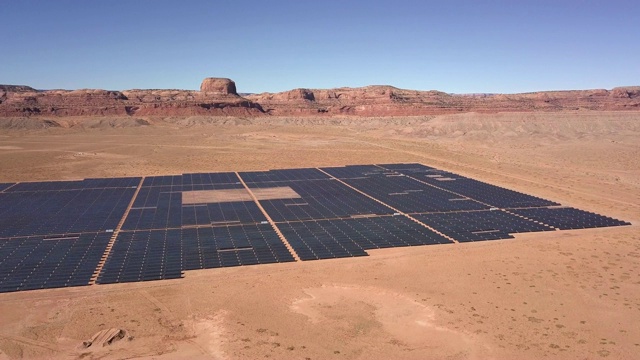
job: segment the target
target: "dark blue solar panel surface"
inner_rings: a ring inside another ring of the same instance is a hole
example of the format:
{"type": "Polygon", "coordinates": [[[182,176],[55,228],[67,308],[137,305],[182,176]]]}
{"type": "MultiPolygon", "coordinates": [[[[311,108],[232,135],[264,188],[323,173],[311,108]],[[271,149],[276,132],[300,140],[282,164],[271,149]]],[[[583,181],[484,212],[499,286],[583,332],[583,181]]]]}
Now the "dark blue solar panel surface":
{"type": "Polygon", "coordinates": [[[229,224],[235,223],[240,224],[256,223],[266,221],[266,218],[254,201],[245,201],[241,202],[225,202],[208,204],[186,205],[182,205],[182,226],[194,225],[229,224]]]}
{"type": "Polygon", "coordinates": [[[165,175],[163,176],[154,176],[146,177],[143,182],[143,187],[158,186],[165,186],[182,185],[183,175],[165,175]]]}
{"type": "Polygon", "coordinates": [[[0,183],[0,192],[3,191],[8,188],[14,185],[14,183],[0,183]]]}
{"type": "Polygon", "coordinates": [[[335,220],[327,220],[296,222],[277,224],[280,230],[302,260],[311,260],[358,256],[368,256],[365,250],[381,248],[424,245],[451,243],[448,239],[403,216],[386,216],[382,217],[335,220]]]}
{"type": "Polygon", "coordinates": [[[112,283],[146,281],[178,278],[182,277],[181,236],[181,229],[175,230],[164,230],[125,232],[119,234],[97,280],[100,284],[112,283]]]}
{"type": "Polygon", "coordinates": [[[289,251],[269,224],[215,227],[183,229],[182,236],[183,262],[185,270],[272,263],[294,261],[293,257],[289,251]]]}
{"type": "Polygon", "coordinates": [[[106,231],[116,228],[135,192],[133,188],[97,188],[95,189],[27,192],[12,192],[0,193],[0,238],[53,234],[106,231]]]}
{"type": "Polygon", "coordinates": [[[418,163],[404,163],[402,164],[379,164],[378,166],[386,169],[395,171],[407,174],[412,174],[426,173],[430,171],[435,169],[418,163]]]}
{"type": "Polygon", "coordinates": [[[454,194],[417,181],[405,176],[370,176],[370,177],[346,179],[342,180],[348,184],[381,201],[386,204],[406,213],[429,212],[445,212],[465,210],[474,210],[489,209],[489,207],[471,199],[454,194]]]}
{"type": "Polygon", "coordinates": [[[512,233],[547,231],[553,231],[553,229],[547,226],[527,220],[500,210],[485,210],[483,211],[444,213],[420,214],[413,215],[413,217],[442,233],[460,242],[464,242],[490,240],[513,238],[512,233]]]}
{"type": "Polygon", "coordinates": [[[179,228],[182,224],[182,192],[173,189],[167,186],[155,186],[141,189],[126,219],[122,229],[127,230],[159,229],[174,228],[179,228]]]}
{"type": "Polygon", "coordinates": [[[312,168],[304,168],[302,169],[295,169],[275,170],[252,172],[243,172],[239,173],[242,179],[247,183],[275,182],[286,181],[315,180],[329,179],[327,175],[316,169],[312,168]]]}
{"type": "Polygon", "coordinates": [[[493,207],[506,208],[531,207],[537,207],[559,205],[559,204],[551,201],[525,194],[458,175],[453,173],[436,170],[432,170],[416,176],[408,171],[403,171],[406,175],[413,176],[422,181],[490,205],[493,207]]]}
{"type": "Polygon", "coordinates": [[[184,174],[182,177],[182,185],[201,184],[218,184],[237,183],[240,181],[236,174],[232,172],[226,172],[222,173],[202,173],[184,174]]]}
{"type": "Polygon", "coordinates": [[[338,167],[328,167],[320,168],[324,171],[328,173],[332,176],[339,179],[344,179],[364,177],[375,175],[396,174],[396,171],[387,170],[375,165],[348,165],[350,166],[338,167]]]}
{"type": "Polygon", "coordinates": [[[562,230],[618,226],[631,225],[630,223],[616,219],[577,209],[565,207],[567,208],[544,208],[516,209],[511,211],[517,214],[536,221],[541,222],[562,230]]]}
{"type": "MultiPolygon", "coordinates": [[[[334,180],[318,180],[314,181],[303,181],[281,182],[276,186],[290,186],[301,198],[266,200],[260,201],[265,210],[275,222],[317,219],[342,218],[356,215],[375,214],[392,214],[393,210],[381,204],[334,180]]],[[[274,187],[273,183],[255,183],[248,185],[252,188],[267,188],[274,187]]]]}
{"type": "Polygon", "coordinates": [[[111,235],[106,233],[92,234],[68,235],[60,238],[30,237],[19,237],[0,241],[0,292],[40,289],[88,285],[105,250],[111,235]]]}
{"type": "Polygon", "coordinates": [[[92,189],[115,188],[134,188],[138,186],[141,178],[104,178],[100,179],[89,179],[74,181],[57,181],[31,182],[19,183],[7,190],[7,192],[19,192],[50,191],[73,190],[92,189]]]}

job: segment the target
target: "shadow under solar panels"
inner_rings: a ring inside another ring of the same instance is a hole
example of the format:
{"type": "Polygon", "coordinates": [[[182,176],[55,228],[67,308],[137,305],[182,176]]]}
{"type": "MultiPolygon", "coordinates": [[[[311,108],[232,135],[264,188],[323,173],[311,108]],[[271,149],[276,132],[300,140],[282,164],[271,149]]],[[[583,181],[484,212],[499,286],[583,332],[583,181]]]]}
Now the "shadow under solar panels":
{"type": "Polygon", "coordinates": [[[561,230],[577,229],[620,226],[631,225],[630,223],[616,219],[585,211],[568,207],[560,208],[545,208],[515,209],[510,211],[530,219],[552,226],[561,230]]]}
{"type": "Polygon", "coordinates": [[[92,189],[61,191],[16,192],[0,193],[0,238],[20,236],[107,231],[116,227],[124,214],[135,192],[134,188],[106,188],[102,189],[92,189]]]}
{"type": "Polygon", "coordinates": [[[463,198],[458,195],[419,182],[406,176],[374,176],[374,177],[343,179],[346,183],[394,208],[406,213],[435,212],[445,212],[465,210],[473,210],[490,209],[485,205],[468,198],[463,198]]]}
{"type": "Polygon", "coordinates": [[[105,250],[112,234],[103,233],[99,234],[89,234],[71,235],[57,238],[31,237],[21,237],[0,241],[0,292],[5,292],[51,288],[88,285],[105,250]]]}
{"type": "Polygon", "coordinates": [[[295,222],[278,224],[278,227],[301,260],[311,260],[360,256],[367,256],[366,250],[382,248],[451,243],[448,239],[403,216],[385,216],[366,218],[295,222]]]}
{"type": "Polygon", "coordinates": [[[110,253],[96,281],[101,284],[144,281],[181,278],[182,276],[181,229],[174,230],[159,230],[128,232],[118,234],[110,253]]]}
{"type": "Polygon", "coordinates": [[[184,270],[202,269],[283,262],[291,262],[295,259],[273,229],[270,224],[257,224],[253,225],[213,227],[187,228],[182,230],[182,246],[184,270]]]}
{"type": "Polygon", "coordinates": [[[446,213],[418,214],[411,215],[416,219],[459,242],[481,241],[513,238],[512,233],[547,231],[554,231],[550,227],[498,210],[486,210],[481,211],[446,213]]]}
{"type": "Polygon", "coordinates": [[[298,169],[284,169],[263,171],[245,172],[238,173],[245,183],[279,182],[284,181],[318,180],[328,179],[328,176],[315,168],[302,168],[298,169]]]}
{"type": "MultiPolygon", "coordinates": [[[[317,180],[313,181],[296,181],[281,183],[277,186],[287,186],[300,196],[299,198],[260,200],[261,205],[275,222],[319,219],[342,218],[360,215],[377,214],[392,214],[393,210],[365,196],[335,180],[317,180]]],[[[248,186],[253,189],[265,189],[275,186],[269,183],[253,183],[248,186]]]]}

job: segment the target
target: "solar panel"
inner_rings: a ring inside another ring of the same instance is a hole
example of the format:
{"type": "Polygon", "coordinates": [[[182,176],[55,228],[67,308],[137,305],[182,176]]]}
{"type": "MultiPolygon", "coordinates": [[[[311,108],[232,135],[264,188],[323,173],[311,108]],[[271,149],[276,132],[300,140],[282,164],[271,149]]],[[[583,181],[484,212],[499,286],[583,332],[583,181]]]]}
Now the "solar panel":
{"type": "Polygon", "coordinates": [[[405,213],[440,212],[489,209],[489,206],[480,203],[471,199],[421,183],[405,176],[394,176],[390,177],[382,176],[372,176],[363,178],[343,179],[346,183],[383,202],[405,213]]]}
{"type": "Polygon", "coordinates": [[[257,224],[251,225],[213,227],[187,228],[182,230],[182,245],[184,265],[185,270],[212,268],[294,261],[293,257],[289,251],[269,224],[257,224]]]}
{"type": "Polygon", "coordinates": [[[294,169],[272,170],[266,171],[244,172],[239,173],[241,178],[247,183],[277,182],[284,181],[316,180],[328,179],[328,176],[314,168],[303,168],[299,169],[294,169]]]}
{"type": "Polygon", "coordinates": [[[219,184],[238,183],[239,179],[235,173],[231,172],[224,172],[220,173],[198,173],[186,174],[182,175],[182,185],[204,184],[202,185],[211,184],[219,184]]]}
{"type": "Polygon", "coordinates": [[[182,191],[172,191],[173,187],[167,186],[145,187],[140,190],[132,208],[131,208],[122,228],[124,230],[166,229],[167,228],[178,228],[182,226],[182,191]]]}
{"type": "Polygon", "coordinates": [[[134,188],[116,188],[90,189],[80,190],[21,192],[12,192],[0,193],[0,238],[54,234],[104,231],[116,228],[135,192],[134,188]]]}
{"type": "Polygon", "coordinates": [[[545,225],[524,219],[500,210],[485,210],[481,211],[446,213],[418,214],[411,215],[416,219],[424,223],[459,242],[464,242],[503,239],[513,238],[512,233],[547,231],[552,231],[553,229],[545,225]]]}
{"type": "Polygon", "coordinates": [[[377,165],[383,168],[401,173],[408,175],[416,175],[426,173],[428,173],[435,168],[416,163],[408,163],[406,164],[383,164],[377,165]]]}
{"type": "Polygon", "coordinates": [[[7,190],[7,192],[59,191],[70,190],[98,189],[111,188],[118,188],[137,187],[141,178],[137,177],[133,177],[129,178],[110,178],[90,179],[71,181],[55,181],[33,182],[27,182],[19,183],[7,190]]]}
{"type": "Polygon", "coordinates": [[[0,292],[5,292],[88,285],[105,250],[111,235],[103,233],[95,234],[69,234],[46,238],[42,236],[30,237],[20,237],[0,241],[0,292]]]}
{"type": "Polygon", "coordinates": [[[183,177],[182,175],[165,175],[161,176],[155,176],[145,177],[142,187],[165,186],[182,185],[182,181],[183,177]]]}
{"type": "Polygon", "coordinates": [[[14,185],[16,184],[12,183],[0,183],[0,192],[1,192],[14,185]]]}
{"type": "Polygon", "coordinates": [[[101,284],[182,278],[181,230],[176,230],[157,230],[120,233],[117,238],[97,280],[101,284]]]}
{"type": "Polygon", "coordinates": [[[368,256],[365,250],[381,248],[451,243],[448,239],[418,224],[403,216],[384,216],[367,218],[295,222],[278,224],[279,229],[302,260],[311,260],[359,256],[368,256]]]}
{"type": "MultiPolygon", "coordinates": [[[[559,204],[548,200],[525,194],[465,177],[452,173],[434,169],[415,177],[420,180],[435,186],[442,188],[487,204],[493,207],[506,208],[531,207],[553,206],[559,204]]],[[[412,174],[404,172],[408,175],[412,174]]]]}
{"type": "Polygon", "coordinates": [[[196,225],[227,224],[238,224],[257,223],[267,220],[256,204],[252,201],[245,201],[243,202],[225,202],[209,204],[195,205],[189,206],[185,204],[182,208],[182,226],[196,225]]]}
{"type": "Polygon", "coordinates": [[[350,165],[342,167],[325,167],[320,169],[328,173],[332,176],[339,179],[344,179],[365,177],[375,175],[395,174],[394,171],[384,169],[380,167],[373,165],[350,165]]]}
{"type": "MultiPolygon", "coordinates": [[[[381,204],[334,180],[317,180],[313,181],[302,181],[280,182],[278,186],[287,186],[300,196],[299,198],[262,200],[260,202],[272,219],[277,222],[319,219],[342,218],[370,214],[393,214],[392,210],[381,204]]],[[[266,189],[273,187],[273,183],[253,183],[248,186],[253,189],[266,189]]]]}
{"type": "Polygon", "coordinates": [[[620,220],[581,210],[564,206],[563,208],[542,208],[520,209],[511,210],[512,212],[530,219],[552,226],[561,230],[577,229],[631,225],[630,223],[620,220]]]}

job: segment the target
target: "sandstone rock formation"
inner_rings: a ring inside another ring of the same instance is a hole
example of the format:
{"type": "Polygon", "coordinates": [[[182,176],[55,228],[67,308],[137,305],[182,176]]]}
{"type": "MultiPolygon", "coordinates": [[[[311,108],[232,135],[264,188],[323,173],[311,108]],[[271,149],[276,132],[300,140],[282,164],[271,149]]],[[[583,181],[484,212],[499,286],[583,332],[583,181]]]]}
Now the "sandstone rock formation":
{"type": "Polygon", "coordinates": [[[207,78],[202,82],[202,91],[178,90],[143,90],[109,91],[96,89],[39,91],[26,87],[18,88],[5,85],[0,86],[0,117],[47,116],[189,116],[197,115],[214,116],[259,116],[264,114],[260,105],[237,95],[234,82],[228,79],[207,78]]]}
{"type": "Polygon", "coordinates": [[[51,116],[224,116],[260,116],[267,115],[290,116],[316,116],[349,115],[373,117],[380,116],[402,116],[444,114],[467,112],[547,111],[606,110],[640,110],[640,86],[609,89],[540,92],[517,94],[476,94],[458,95],[435,91],[421,91],[400,89],[390,86],[370,86],[358,88],[318,89],[296,89],[279,93],[267,93],[238,96],[233,80],[221,78],[205,78],[199,91],[181,90],[139,90],[113,91],[89,89],[39,91],[26,86],[0,85],[0,117],[51,116]]]}
{"type": "Polygon", "coordinates": [[[247,99],[259,103],[266,112],[272,115],[348,115],[371,116],[403,116],[441,114],[468,112],[544,111],[581,110],[640,110],[640,87],[632,87],[616,88],[612,90],[592,90],[539,92],[519,94],[477,94],[463,95],[449,94],[438,91],[420,91],[400,89],[389,86],[369,86],[360,88],[346,88],[313,90],[303,89],[304,97],[301,89],[275,94],[268,93],[248,95],[247,99]]]}
{"type": "Polygon", "coordinates": [[[227,78],[205,78],[202,82],[200,88],[200,92],[208,92],[224,94],[230,94],[237,95],[235,82],[227,78]]]}

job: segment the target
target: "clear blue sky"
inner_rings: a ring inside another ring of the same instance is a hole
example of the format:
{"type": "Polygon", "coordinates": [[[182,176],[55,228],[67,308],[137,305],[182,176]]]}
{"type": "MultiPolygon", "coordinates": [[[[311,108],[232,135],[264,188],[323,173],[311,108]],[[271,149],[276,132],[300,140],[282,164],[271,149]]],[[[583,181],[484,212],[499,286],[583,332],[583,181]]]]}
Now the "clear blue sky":
{"type": "Polygon", "coordinates": [[[240,92],[281,91],[299,87],[318,88],[388,84],[403,88],[461,93],[492,92],[512,93],[540,90],[606,88],[624,85],[640,85],[640,2],[636,0],[545,0],[463,1],[373,0],[365,1],[243,0],[194,1],[132,0],[109,1],[31,0],[0,0],[0,23],[4,32],[0,44],[0,83],[29,85],[40,89],[63,88],[100,88],[105,89],[164,88],[197,89],[204,77],[227,77],[235,80],[240,92]]]}

